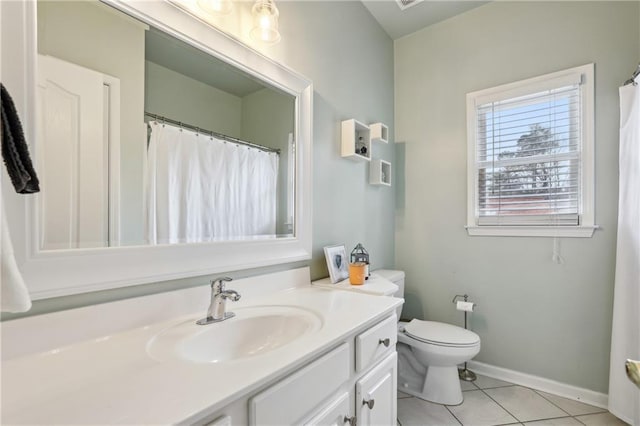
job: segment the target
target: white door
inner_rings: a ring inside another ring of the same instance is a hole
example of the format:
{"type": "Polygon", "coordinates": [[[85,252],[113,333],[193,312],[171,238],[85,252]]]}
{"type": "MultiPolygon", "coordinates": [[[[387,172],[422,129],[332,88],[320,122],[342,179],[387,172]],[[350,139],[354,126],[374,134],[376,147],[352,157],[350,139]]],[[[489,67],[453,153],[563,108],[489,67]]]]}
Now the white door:
{"type": "Polygon", "coordinates": [[[109,237],[108,204],[109,188],[108,103],[105,99],[104,74],[49,56],[39,55],[38,68],[38,158],[39,173],[43,176],[40,200],[41,249],[58,249],[100,247],[108,245],[109,237]]]}
{"type": "Polygon", "coordinates": [[[358,425],[369,425],[382,426],[395,425],[397,416],[397,354],[394,352],[382,361],[370,372],[356,383],[356,412],[358,425]]]}

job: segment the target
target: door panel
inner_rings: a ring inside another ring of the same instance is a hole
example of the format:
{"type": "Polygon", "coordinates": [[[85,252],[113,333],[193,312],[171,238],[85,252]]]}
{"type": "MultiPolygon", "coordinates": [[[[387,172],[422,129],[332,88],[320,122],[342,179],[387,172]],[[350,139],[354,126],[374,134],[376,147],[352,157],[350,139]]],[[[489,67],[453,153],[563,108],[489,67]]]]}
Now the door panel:
{"type": "Polygon", "coordinates": [[[42,176],[41,213],[42,238],[41,245],[43,249],[56,249],[102,247],[107,245],[108,236],[108,134],[105,130],[108,122],[108,109],[105,102],[104,76],[100,73],[49,56],[39,55],[38,70],[38,105],[39,111],[38,134],[40,151],[37,156],[39,172],[42,176]]]}
{"type": "Polygon", "coordinates": [[[369,373],[356,383],[356,409],[358,421],[358,425],[392,425],[396,424],[397,411],[397,354],[394,352],[379,364],[369,373]]]}

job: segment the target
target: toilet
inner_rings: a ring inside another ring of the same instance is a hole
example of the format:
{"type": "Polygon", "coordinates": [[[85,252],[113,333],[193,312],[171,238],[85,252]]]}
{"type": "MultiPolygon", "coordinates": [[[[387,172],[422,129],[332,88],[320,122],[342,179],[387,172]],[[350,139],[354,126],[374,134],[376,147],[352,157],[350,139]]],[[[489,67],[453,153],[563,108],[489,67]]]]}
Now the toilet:
{"type": "MultiPolygon", "coordinates": [[[[458,405],[464,401],[458,376],[458,365],[470,360],[480,352],[480,338],[476,333],[454,325],[439,322],[414,319],[409,322],[398,322],[398,390],[403,392],[434,403],[450,405],[458,405]]],[[[395,270],[377,270],[373,274],[394,283],[398,288],[393,296],[404,298],[404,272],[395,270]]],[[[398,307],[397,317],[400,318],[402,307],[398,307]]]]}

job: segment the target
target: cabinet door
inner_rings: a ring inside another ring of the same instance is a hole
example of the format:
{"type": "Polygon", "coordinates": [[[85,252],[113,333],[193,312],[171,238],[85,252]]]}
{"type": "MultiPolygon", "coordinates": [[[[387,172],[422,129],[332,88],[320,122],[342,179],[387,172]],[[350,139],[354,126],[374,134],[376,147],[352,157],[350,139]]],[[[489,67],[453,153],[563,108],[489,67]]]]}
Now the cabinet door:
{"type": "Polygon", "coordinates": [[[344,343],[338,347],[295,373],[266,389],[249,400],[249,424],[253,426],[262,425],[277,425],[300,424],[301,420],[308,417],[321,403],[329,398],[350,378],[350,367],[349,358],[350,352],[348,343],[344,343]]]}
{"type": "Polygon", "coordinates": [[[349,413],[350,409],[349,405],[349,393],[345,392],[332,400],[316,415],[308,421],[304,423],[304,426],[342,426],[348,424],[349,413]]]}
{"type": "Polygon", "coordinates": [[[397,414],[397,402],[396,398],[397,386],[397,354],[394,352],[383,360],[366,375],[356,383],[356,413],[358,421],[358,425],[362,426],[367,425],[395,425],[397,414]]]}

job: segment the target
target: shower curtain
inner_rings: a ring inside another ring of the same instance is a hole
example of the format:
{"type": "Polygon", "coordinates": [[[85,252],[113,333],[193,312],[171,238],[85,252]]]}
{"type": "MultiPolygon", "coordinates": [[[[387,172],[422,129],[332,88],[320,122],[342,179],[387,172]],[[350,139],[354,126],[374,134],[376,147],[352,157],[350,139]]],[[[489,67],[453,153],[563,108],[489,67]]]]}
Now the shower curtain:
{"type": "Polygon", "coordinates": [[[152,122],[148,151],[147,170],[147,235],[150,244],[184,243],[229,240],[276,234],[276,191],[279,159],[277,154],[237,144],[162,123],[152,122]]]}
{"type": "Polygon", "coordinates": [[[620,88],[620,131],[619,166],[619,204],[614,303],[609,390],[609,411],[629,424],[640,425],[640,390],[627,379],[625,372],[624,363],[627,358],[640,360],[640,87],[631,84],[620,88]]]}

